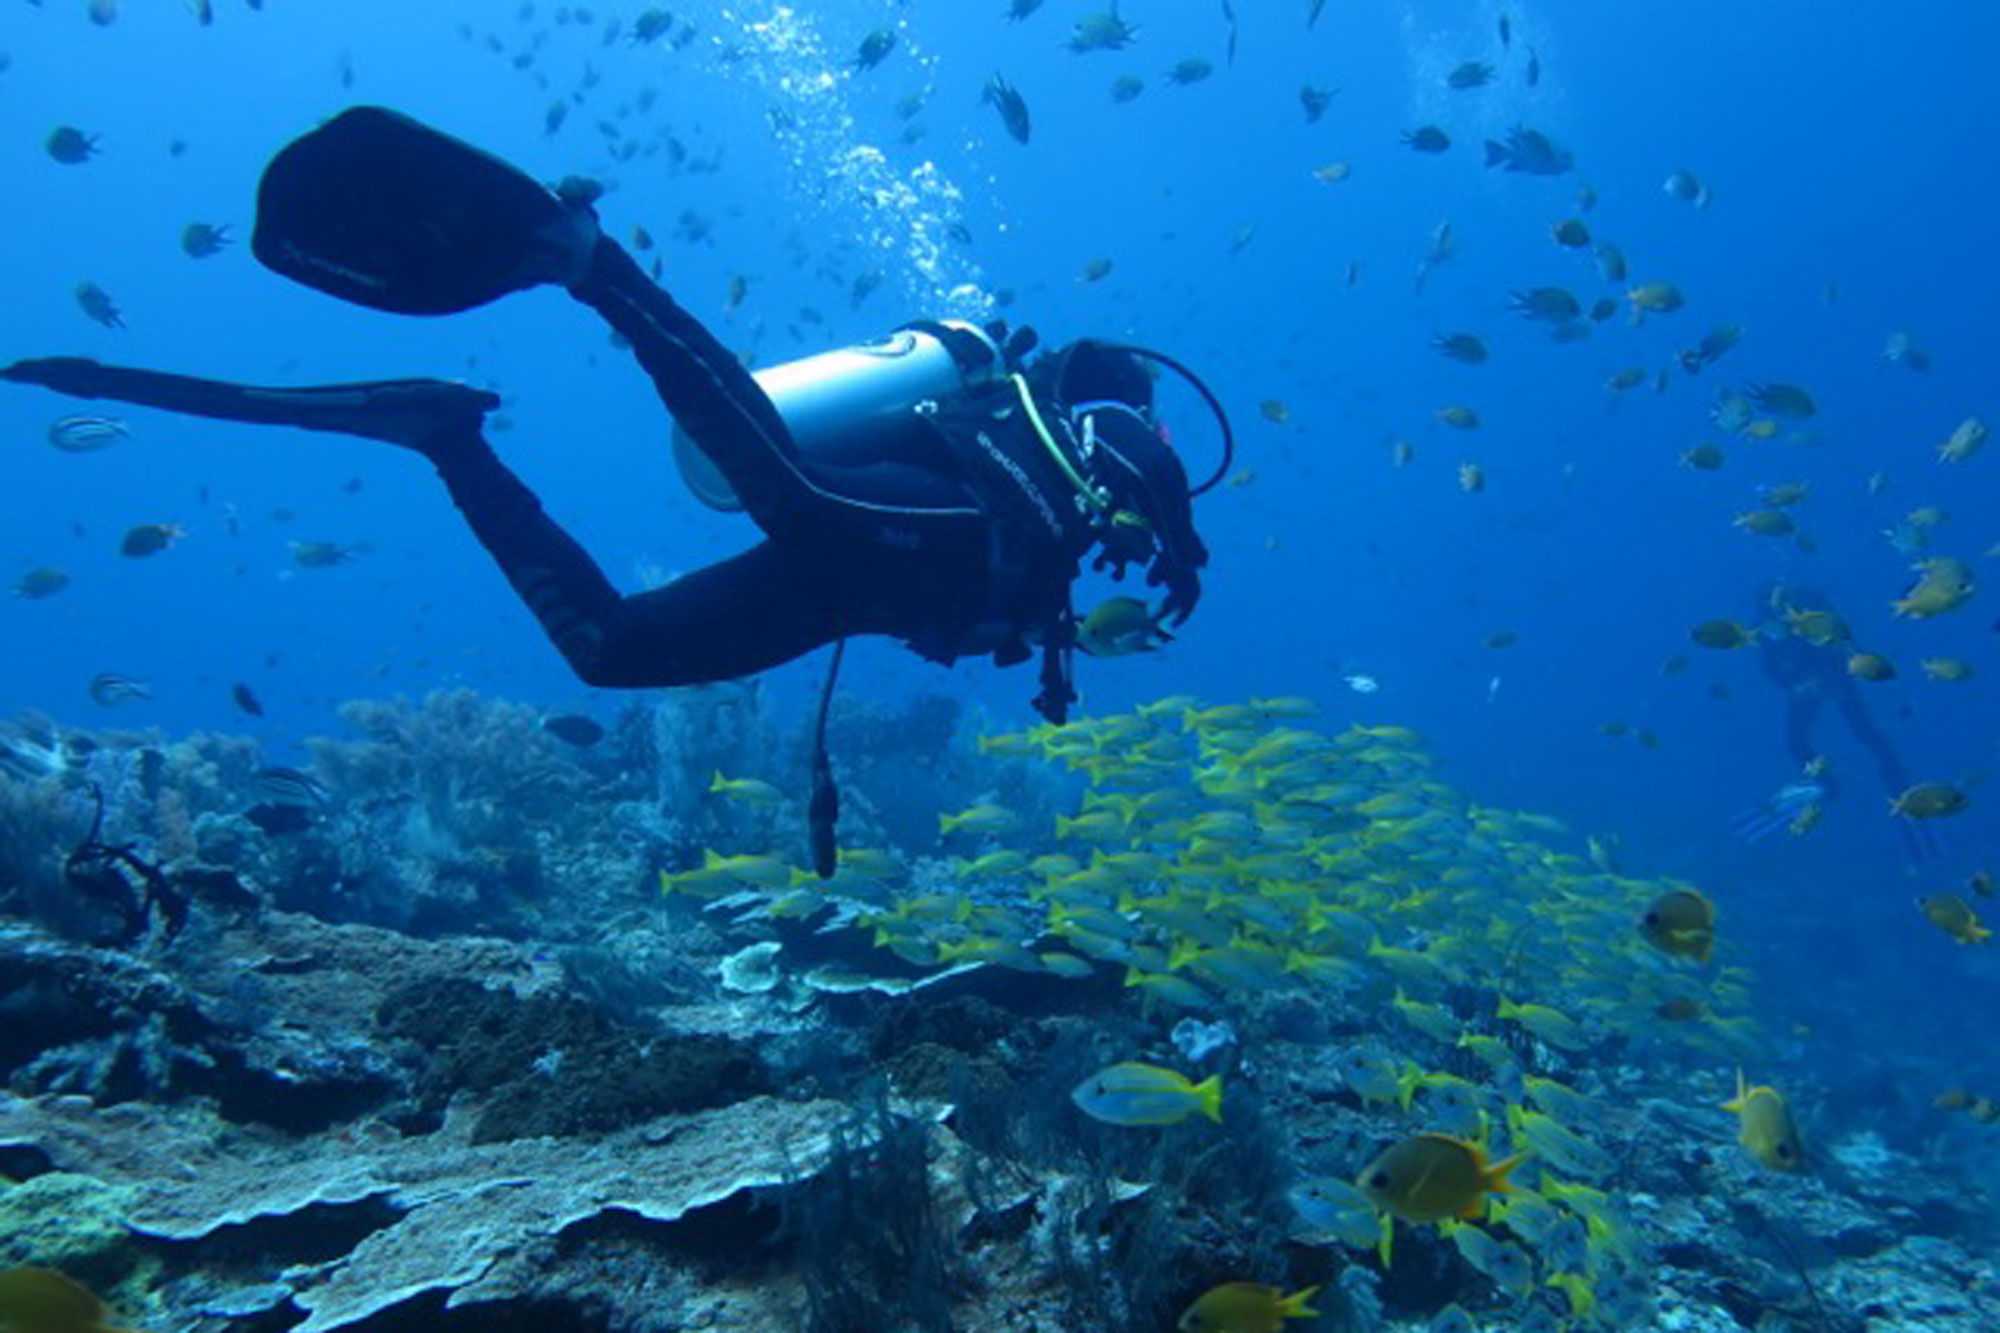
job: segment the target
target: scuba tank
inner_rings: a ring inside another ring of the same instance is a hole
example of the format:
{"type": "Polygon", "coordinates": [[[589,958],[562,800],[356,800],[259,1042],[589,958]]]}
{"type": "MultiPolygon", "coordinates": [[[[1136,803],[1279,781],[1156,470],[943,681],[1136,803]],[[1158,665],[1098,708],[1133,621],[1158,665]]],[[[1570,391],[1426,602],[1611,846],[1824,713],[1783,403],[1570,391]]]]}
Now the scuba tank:
{"type": "MultiPolygon", "coordinates": [[[[894,435],[929,429],[918,412],[919,405],[1003,379],[1007,371],[1006,357],[990,335],[974,324],[961,321],[920,321],[902,326],[882,338],[794,360],[753,372],[753,377],[775,405],[801,455],[830,463],[875,461],[900,454],[894,435]]],[[[726,479],[678,424],[673,431],[673,455],[685,484],[701,502],[719,511],[734,512],[743,508],[726,479]]]]}

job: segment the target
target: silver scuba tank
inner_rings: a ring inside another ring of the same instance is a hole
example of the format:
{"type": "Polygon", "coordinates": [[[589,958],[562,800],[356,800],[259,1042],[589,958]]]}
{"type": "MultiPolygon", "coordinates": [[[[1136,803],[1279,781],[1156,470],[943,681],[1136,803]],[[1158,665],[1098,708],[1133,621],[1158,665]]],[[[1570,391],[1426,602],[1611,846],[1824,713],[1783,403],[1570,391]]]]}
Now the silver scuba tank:
{"type": "MultiPolygon", "coordinates": [[[[982,328],[963,321],[922,321],[903,326],[880,338],[753,371],[753,377],[774,402],[802,456],[826,462],[859,463],[898,455],[897,434],[927,430],[916,406],[1003,378],[1007,367],[1001,350],[982,328]]],[[[687,487],[703,503],[719,511],[734,512],[742,508],[728,481],[677,423],[673,432],[673,457],[687,487]]]]}

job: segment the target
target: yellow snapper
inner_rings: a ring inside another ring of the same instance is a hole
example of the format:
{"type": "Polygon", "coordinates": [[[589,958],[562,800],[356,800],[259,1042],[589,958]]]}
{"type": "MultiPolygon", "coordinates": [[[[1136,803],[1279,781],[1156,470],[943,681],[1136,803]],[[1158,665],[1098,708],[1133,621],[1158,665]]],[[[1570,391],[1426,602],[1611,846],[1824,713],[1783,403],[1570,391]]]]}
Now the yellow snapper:
{"type": "Polygon", "coordinates": [[[1517,1244],[1499,1239],[1478,1227],[1447,1220],[1442,1226],[1466,1261],[1511,1296],[1522,1297],[1531,1293],[1534,1285],[1534,1263],[1526,1251],[1517,1244]]]}
{"type": "Polygon", "coordinates": [[[1557,1009],[1537,1004],[1516,1004],[1500,996],[1496,1015],[1502,1020],[1511,1020],[1518,1023],[1547,1044],[1566,1050],[1574,1051],[1588,1045],[1589,1037],[1580,1024],[1557,1009]]]}
{"type": "Polygon", "coordinates": [[[1315,1231],[1330,1234],[1343,1243],[1356,1248],[1372,1247],[1379,1244],[1382,1218],[1370,1199],[1351,1183],[1333,1178],[1314,1178],[1301,1181],[1286,1191],[1286,1198],[1301,1220],[1315,1231]]]}
{"type": "Polygon", "coordinates": [[[1613,1170],[1614,1164],[1607,1153],[1546,1114],[1510,1104],[1506,1116],[1517,1147],[1524,1147],[1543,1162],[1567,1174],[1593,1180],[1602,1179],[1613,1170]]]}
{"type": "Polygon", "coordinates": [[[1124,1126],[1176,1125],[1197,1112],[1220,1124],[1222,1089],[1220,1074],[1196,1084],[1174,1070],[1139,1062],[1125,1062],[1109,1066],[1079,1083],[1072,1093],[1072,1101],[1089,1116],[1105,1123],[1124,1126]]]}
{"type": "Polygon", "coordinates": [[[955,814],[939,813],[940,836],[960,830],[977,835],[992,835],[1010,831],[1018,825],[1019,817],[1013,811],[993,803],[981,803],[955,814]]]}
{"type": "Polygon", "coordinates": [[[716,770],[707,791],[752,805],[772,805],[780,803],[785,799],[782,791],[769,782],[754,778],[727,778],[720,770],[716,770]]]}

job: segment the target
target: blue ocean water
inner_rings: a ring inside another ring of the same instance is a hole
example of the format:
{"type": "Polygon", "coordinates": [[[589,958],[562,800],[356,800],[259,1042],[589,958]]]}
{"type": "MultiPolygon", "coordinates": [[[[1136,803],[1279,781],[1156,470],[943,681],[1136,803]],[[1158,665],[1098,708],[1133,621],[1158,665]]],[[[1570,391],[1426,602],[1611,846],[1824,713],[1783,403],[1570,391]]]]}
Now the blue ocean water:
{"type": "MultiPolygon", "coordinates": [[[[125,1],[114,24],[91,23],[80,0],[7,7],[0,78],[0,251],[10,260],[0,357],[66,353],[272,384],[437,373],[497,386],[509,399],[501,450],[624,587],[705,563],[750,541],[748,521],[701,510],[671,472],[667,423],[645,382],[585,310],[547,291],[446,320],[406,320],[346,307],[260,270],[245,249],[256,174],[277,147],[349,103],[396,106],[551,178],[578,171],[607,181],[606,227],[651,232],[671,291],[764,365],[930,315],[1000,313],[1056,339],[1097,332],[1163,348],[1207,375],[1236,420],[1238,480],[1197,507],[1214,558],[1201,611],[1166,652],[1081,666],[1087,708],[1108,712],[1166,694],[1313,696],[1331,721],[1396,722],[1422,729],[1463,791],[1617,839],[1622,862],[1710,886],[1755,956],[1769,1017],[1856,1100],[1917,1103],[1942,1081],[2000,1083],[1986,1040],[1995,964],[1928,928],[1910,905],[1993,861],[1993,594],[1932,621],[1893,618],[1912,560],[1884,536],[1920,505],[1947,510],[1928,548],[1988,572],[2000,522],[1994,451],[1948,467],[1934,449],[1965,416],[1993,418],[1991,214],[2000,194],[1982,135],[2000,110],[1985,64],[2000,18],[1979,5],[1331,3],[1309,30],[1303,3],[1240,0],[1233,62],[1221,3],[1129,0],[1139,40],[1123,52],[1072,54],[1062,44],[1089,5],[1053,1],[1014,24],[1000,2],[679,6],[698,34],[685,50],[601,40],[617,5],[217,2],[209,27],[178,3],[125,1]],[[1912,864],[1867,760],[1829,713],[1822,741],[1845,786],[1815,831],[1743,846],[1728,821],[1796,774],[1782,741],[1784,701],[1745,653],[1698,649],[1687,632],[1709,617],[1750,618],[1777,579],[1821,588],[1899,678],[1860,689],[1914,778],[1969,786],[1972,812],[1941,824],[1939,854],[1912,864]],[[1622,297],[1548,228],[1573,214],[1630,258],[1632,280],[1677,283],[1687,307],[1560,344],[1507,309],[1508,293],[1541,284],[1622,297]],[[1758,380],[1807,386],[1820,410],[1766,442],[1733,437],[1708,421],[1719,391],[1758,380]],[[1574,152],[1575,170],[1547,178],[1487,169],[1479,144],[1524,124],[1574,152]],[[1733,528],[1762,485],[1808,483],[1796,517],[1811,546],[1733,528]],[[1742,324],[1742,344],[1699,376],[1650,376],[1720,321],[1742,324]],[[979,92],[998,70],[1033,110],[1032,143],[1010,141],[979,92]],[[1428,339],[1459,328],[1482,334],[1493,357],[1475,368],[1436,356],[1428,339]],[[86,279],[113,294],[128,327],[101,329],[78,312],[72,289],[86,279]],[[190,221],[228,224],[239,243],[197,263],[177,243],[190,221]],[[64,123],[101,137],[96,158],[54,162],[43,141],[64,123]],[[1448,220],[1458,253],[1413,290],[1435,228],[1448,220]],[[899,44],[877,69],[851,68],[863,36],[886,26],[899,44]],[[1416,155],[1399,135],[1429,122],[1451,134],[1449,153],[1416,155]],[[1445,76],[1466,59],[1496,67],[1488,87],[1454,92],[1445,76]],[[1882,356],[1898,330],[1932,355],[1922,373],[1882,356]],[[1700,210],[1661,189],[1685,169],[1714,194],[1700,210]],[[1720,471],[1690,470],[1678,455],[1707,440],[1728,451],[1720,471]],[[1920,658],[1965,659],[1970,682],[1927,680],[1920,658]],[[1214,63],[1206,80],[1171,87],[1166,69],[1192,55],[1214,63]],[[1340,90],[1317,124],[1299,109],[1304,84],[1340,90]],[[1480,429],[1454,432],[1433,414],[1448,403],[1476,408],[1480,429]],[[1129,105],[1108,96],[1120,74],[1147,81],[1129,105]],[[1648,381],[1620,394],[1605,379],[1631,366],[1648,381]],[[619,161],[616,143],[683,144],[619,161]],[[1460,464],[1484,470],[1483,492],[1460,489],[1460,464]]],[[[607,715],[617,704],[574,683],[416,460],[371,444],[123,411],[132,439],[92,456],[48,449],[47,426],[76,405],[20,389],[2,395],[8,580],[37,565],[75,578],[56,598],[3,602],[5,705],[85,723],[249,731],[282,763],[347,700],[465,683],[493,695],[607,715]],[[103,718],[84,687],[103,670],[144,677],[156,697],[103,718]],[[155,559],[121,558],[118,534],[140,522],[178,523],[187,537],[155,559]],[[288,542],[371,543],[339,569],[298,568],[288,542]],[[261,721],[231,708],[237,680],[264,699],[261,721]]],[[[1031,673],[925,666],[890,644],[862,645],[844,688],[868,696],[943,690],[1024,726],[1031,673]]],[[[1197,476],[1212,465],[1213,433],[1191,408],[1174,427],[1197,476]]],[[[797,702],[817,677],[811,662],[774,674],[773,689],[797,702]]]]}

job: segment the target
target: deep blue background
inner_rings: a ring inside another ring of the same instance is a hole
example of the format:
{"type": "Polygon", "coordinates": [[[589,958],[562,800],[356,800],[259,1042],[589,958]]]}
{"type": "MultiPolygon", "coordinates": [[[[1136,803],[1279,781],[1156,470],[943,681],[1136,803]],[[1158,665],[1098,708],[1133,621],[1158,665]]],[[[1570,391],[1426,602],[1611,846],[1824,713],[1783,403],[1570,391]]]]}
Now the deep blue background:
{"type": "MultiPolygon", "coordinates": [[[[959,283],[1018,293],[1007,313],[1056,339],[1092,331],[1159,345],[1203,370],[1234,411],[1248,483],[1200,502],[1215,560],[1201,612],[1167,653],[1081,667],[1088,705],[1105,711],[1166,693],[1314,695],[1330,717],[1419,726],[1474,800],[1544,810],[1621,841],[1627,866],[1702,882],[1773,982],[1768,1003],[1829,1066],[1899,1059],[1978,1079],[1997,988],[1992,960],[1930,932],[1909,904],[1994,858],[1991,789],[1945,831],[1946,857],[1912,869],[1860,756],[1828,729],[1848,790],[1814,835],[1742,849],[1726,836],[1728,817],[1789,777],[1776,697],[1745,654],[1710,654],[1687,642],[1695,621],[1747,613],[1754,588],[1780,574],[1823,586],[1902,677],[1865,689],[1917,777],[1978,783],[1995,756],[1994,593],[1936,622],[1891,621],[1908,570],[1881,532],[1918,504],[1949,511],[1935,544],[1992,578],[2000,446],[1951,469],[1932,450],[1965,415],[2000,418],[1993,369],[1996,87],[1988,72],[2000,11],[1938,0],[1895,7],[1701,0],[1665,5],[1332,2],[1309,33],[1302,0],[1243,0],[1239,55],[1225,67],[1220,3],[1128,0],[1137,46],[1078,57],[1061,46],[1086,4],[1054,0],[1016,26],[1001,1],[806,4],[761,35],[771,4],[672,6],[700,30],[686,51],[600,42],[610,3],[587,25],[556,5],[271,1],[263,14],[224,0],[210,29],[163,0],[93,27],[80,0],[0,10],[1,248],[9,263],[0,357],[63,351],[268,383],[438,373],[494,384],[510,397],[503,451],[626,587],[747,544],[746,521],[702,512],[675,483],[651,391],[581,307],[539,291],[448,321],[403,320],[343,306],[260,271],[241,246],[198,264],[177,249],[186,222],[226,222],[246,236],[256,174],[279,144],[354,100],[396,105],[547,176],[603,175],[607,226],[653,232],[675,294],[767,364],[941,310],[959,283]],[[1546,282],[1617,295],[1547,234],[1586,181],[1601,197],[1588,225],[1627,253],[1635,279],[1678,282],[1689,308],[1561,346],[1505,309],[1509,290],[1546,282]],[[1705,419],[1717,389],[1753,378],[1804,383],[1823,409],[1794,436],[1762,444],[1718,436],[1705,419]],[[1614,395],[1602,386],[1621,367],[1657,368],[1722,319],[1745,326],[1743,346],[1700,378],[1614,395]],[[1524,122],[1575,150],[1577,171],[1554,180],[1484,170],[1477,143],[1524,122]],[[1811,482],[1799,518],[1817,550],[1732,529],[1762,483],[1811,482]],[[657,156],[614,163],[597,122],[649,141],[671,132],[719,170],[676,174],[657,156]],[[1008,140],[978,91],[1000,70],[1034,110],[1033,145],[1008,140]],[[130,328],[103,331],[78,313],[71,288],[87,277],[123,304],[130,328]],[[1487,337],[1493,360],[1464,368],[1428,350],[1431,334],[1462,327],[1487,337]],[[59,122],[103,136],[99,159],[65,167],[41,146],[59,122]],[[1451,221],[1460,253],[1415,296],[1411,278],[1436,223],[1451,221]],[[902,37],[880,69],[851,75],[850,53],[878,25],[902,37]],[[1659,188],[1675,168],[1698,172],[1716,199],[1699,212],[1659,188]],[[1899,328],[1936,357],[1923,376],[1881,358],[1899,328]],[[1399,133],[1434,121],[1456,140],[1440,158],[1402,148],[1399,133]],[[1972,683],[1928,682],[1917,661],[1946,653],[1975,663],[1972,683]],[[1472,57],[1500,67],[1489,88],[1453,93],[1443,76],[1472,57]],[[973,238],[927,268],[915,243],[957,221],[973,238]],[[1321,124],[1306,125],[1296,95],[1304,82],[1341,89],[1321,124]],[[1688,471],[1678,452],[1711,438],[1729,449],[1720,473],[1688,471]],[[1217,63],[1206,83],[1169,88],[1165,68],[1191,54],[1217,63]],[[895,100],[921,90],[923,138],[902,144],[895,100]],[[1475,406],[1484,428],[1454,433],[1432,417],[1447,402],[1475,406]],[[684,209],[713,221],[709,244],[671,240],[684,209]],[[1147,78],[1143,97],[1114,107],[1106,90],[1124,72],[1147,78]],[[1658,750],[1600,733],[1608,721],[1652,729],[1658,750]],[[594,78],[558,134],[544,116],[594,78]],[[1484,467],[1485,494],[1458,490],[1460,462],[1484,467]],[[847,291],[867,271],[886,281],[856,309],[847,291]],[[1311,168],[1348,160],[1352,179],[1322,185],[1311,168]],[[742,309],[722,309],[731,275],[751,280],[742,309]],[[1263,398],[1289,403],[1288,426],[1259,416],[1263,398]],[[1098,256],[1116,264],[1099,284],[1078,276],[1098,256]]],[[[76,722],[256,730],[279,762],[344,699],[461,683],[558,708],[611,708],[571,681],[418,463],[382,446],[128,412],[133,439],[94,457],[50,450],[46,426],[78,406],[24,389],[0,395],[6,579],[37,563],[69,569],[76,585],[48,602],[0,601],[0,703],[76,722]],[[105,716],[83,689],[103,669],[147,677],[158,698],[105,716]],[[149,562],[118,557],[118,534],[147,520],[184,524],[187,540],[149,562]],[[346,568],[295,569],[287,540],[375,543],[346,568]],[[251,683],[272,713],[253,723],[227,703],[230,681],[251,683]]],[[[854,692],[957,691],[1007,728],[1028,722],[1029,672],[929,668],[889,645],[865,645],[846,677],[854,692]]],[[[1176,425],[1198,475],[1212,464],[1207,424],[1188,413],[1176,425]]],[[[780,698],[798,697],[811,666],[774,673],[780,698]]]]}

